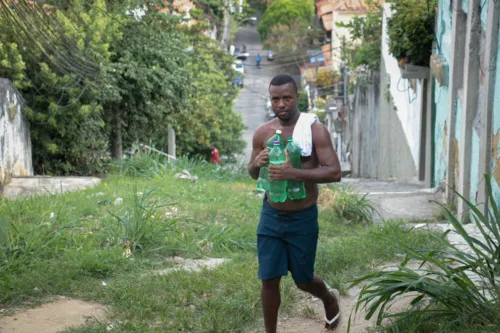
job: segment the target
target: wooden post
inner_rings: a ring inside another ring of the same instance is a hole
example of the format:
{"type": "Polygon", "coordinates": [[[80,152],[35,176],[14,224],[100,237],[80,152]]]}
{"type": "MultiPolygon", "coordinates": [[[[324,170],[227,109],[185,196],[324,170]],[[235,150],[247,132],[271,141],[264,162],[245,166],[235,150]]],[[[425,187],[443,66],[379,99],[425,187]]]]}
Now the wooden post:
{"type": "MultiPolygon", "coordinates": [[[[170,124],[169,126],[168,124],[168,155],[172,156],[172,157],[176,158],[176,136],[175,131],[170,124]]],[[[169,159],[170,161],[170,156],[169,159]]]]}

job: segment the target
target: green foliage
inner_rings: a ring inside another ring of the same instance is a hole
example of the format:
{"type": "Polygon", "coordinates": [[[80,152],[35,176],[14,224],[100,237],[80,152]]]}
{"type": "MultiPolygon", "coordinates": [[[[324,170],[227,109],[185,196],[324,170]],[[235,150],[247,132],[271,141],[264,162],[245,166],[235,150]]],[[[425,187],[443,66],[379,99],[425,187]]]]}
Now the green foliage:
{"type": "Polygon", "coordinates": [[[25,111],[30,124],[33,158],[36,173],[62,174],[66,173],[86,174],[98,172],[107,158],[107,140],[103,130],[102,107],[99,102],[99,72],[90,71],[88,60],[78,60],[82,55],[104,66],[108,65],[111,52],[109,46],[113,40],[118,40],[122,37],[113,16],[108,13],[104,0],[94,0],[89,8],[84,8],[79,1],[72,2],[76,11],[66,12],[54,8],[51,15],[45,15],[37,20],[30,16],[22,18],[15,11],[10,14],[24,24],[34,24],[37,29],[44,29],[45,24],[53,24],[58,27],[49,36],[49,41],[44,41],[39,34],[32,40],[25,35],[21,27],[9,24],[5,21],[9,16],[1,15],[0,26],[9,28],[0,30],[0,71],[7,75],[21,92],[26,105],[25,111]],[[47,54],[47,46],[41,43],[50,43],[52,54],[47,54]],[[68,71],[69,66],[74,71],[68,71]]]}
{"type": "Polygon", "coordinates": [[[275,0],[267,8],[259,24],[257,29],[261,36],[262,40],[266,40],[275,25],[280,25],[291,26],[292,23],[299,22],[309,25],[314,17],[314,1],[310,0],[275,0]]]}
{"type": "Polygon", "coordinates": [[[299,111],[302,112],[307,112],[309,107],[308,95],[307,94],[305,91],[301,91],[299,97],[298,105],[297,106],[299,111]]]}
{"type": "Polygon", "coordinates": [[[326,114],[326,112],[316,111],[317,112],[312,111],[312,113],[314,113],[318,118],[321,123],[325,124],[326,114]]]}
{"type": "Polygon", "coordinates": [[[432,51],[432,44],[434,39],[435,19],[435,11],[434,9],[437,5],[436,0],[423,1],[417,0],[402,0],[395,2],[392,6],[394,13],[387,23],[389,42],[389,52],[401,62],[409,62],[414,65],[423,66],[428,66],[430,62],[430,58],[432,51]]]}
{"type": "Polygon", "coordinates": [[[351,188],[346,186],[335,186],[332,188],[334,201],[329,208],[337,218],[348,224],[358,224],[365,225],[373,223],[373,217],[375,213],[377,213],[371,202],[367,197],[367,194],[362,195],[351,188]]]}
{"type": "Polygon", "coordinates": [[[334,70],[322,70],[324,71],[319,71],[316,77],[315,83],[316,85],[319,89],[332,90],[336,79],[339,79],[339,75],[336,74],[334,70]]]}
{"type": "Polygon", "coordinates": [[[382,270],[355,280],[352,286],[368,282],[361,290],[356,309],[366,307],[368,311],[366,316],[367,320],[374,315],[375,311],[380,310],[377,319],[378,325],[386,318],[393,318],[395,327],[405,327],[409,320],[418,320],[418,323],[413,322],[413,330],[405,330],[405,332],[419,332],[420,323],[438,322],[435,332],[464,331],[460,329],[471,324],[486,331],[497,331],[500,327],[499,303],[500,291],[498,284],[500,273],[499,249],[500,243],[500,214],[492,192],[490,175],[484,175],[488,187],[490,211],[487,217],[472,203],[464,199],[458,192],[454,193],[463,200],[470,211],[476,228],[480,232],[480,236],[471,235],[447,207],[443,206],[447,217],[455,232],[465,241],[466,247],[453,245],[447,238],[450,229],[441,236],[433,236],[441,245],[441,249],[416,248],[394,239],[405,250],[406,256],[402,263],[393,269],[382,270]],[[413,299],[407,311],[395,313],[389,313],[390,306],[398,296],[408,296],[410,292],[413,299]]]}
{"type": "Polygon", "coordinates": [[[217,46],[210,38],[204,36],[198,31],[192,31],[191,36],[191,42],[195,47],[193,56],[186,69],[191,83],[183,87],[188,97],[189,109],[179,115],[176,119],[177,150],[179,155],[197,155],[209,157],[211,143],[218,147],[220,154],[231,155],[236,152],[240,152],[245,145],[241,138],[244,127],[241,115],[233,111],[233,102],[237,92],[231,85],[233,74],[231,66],[233,59],[221,50],[217,46]]]}
{"type": "MultiPolygon", "coordinates": [[[[85,175],[107,171],[110,144],[113,157],[121,158],[124,147],[138,141],[149,141],[163,149],[167,146],[167,126],[172,125],[178,132],[178,153],[205,156],[211,143],[215,143],[223,154],[238,152],[244,145],[240,138],[243,127],[241,117],[232,111],[232,103],[236,95],[230,84],[232,78],[231,59],[220,51],[214,43],[201,34],[208,25],[203,21],[192,29],[178,24],[182,21],[176,16],[159,13],[156,9],[163,1],[150,1],[148,13],[140,21],[122,16],[108,9],[107,4],[119,14],[128,6],[138,5],[131,1],[122,2],[98,0],[87,2],[74,0],[69,3],[56,0],[47,2],[54,6],[49,10],[50,15],[42,14],[38,6],[23,16],[6,7],[0,9],[8,12],[0,16],[0,24],[9,28],[0,30],[0,75],[11,79],[25,100],[27,118],[30,122],[35,172],[41,174],[68,174],[85,175]],[[31,29],[46,30],[48,25],[55,27],[46,41],[40,35],[26,36],[22,27],[7,21],[12,16],[31,29]]],[[[207,4],[216,6],[219,0],[214,0],[207,4]]]]}
{"type": "Polygon", "coordinates": [[[149,197],[154,190],[149,190],[142,194],[137,193],[135,185],[133,188],[133,206],[122,215],[111,214],[113,218],[108,220],[104,223],[106,232],[105,239],[108,245],[117,246],[122,246],[131,253],[157,250],[167,245],[165,241],[166,235],[172,227],[175,221],[171,225],[162,221],[159,210],[167,204],[160,204],[156,201],[150,201],[149,197]]]}
{"type": "Polygon", "coordinates": [[[344,45],[342,52],[348,60],[348,65],[353,68],[363,65],[371,69],[378,69],[380,65],[382,26],[382,6],[370,0],[368,0],[369,9],[366,14],[366,17],[360,17],[356,16],[348,23],[340,22],[336,24],[339,27],[348,29],[351,37],[350,41],[344,45]]]}
{"type": "Polygon", "coordinates": [[[305,22],[302,18],[297,18],[287,24],[281,23],[277,23],[271,26],[271,28],[264,43],[264,47],[273,49],[275,53],[280,54],[287,58],[289,62],[293,58],[298,63],[302,62],[307,57],[306,53],[311,42],[317,34],[317,31],[313,29],[309,30],[308,27],[309,22],[305,22]]]}
{"type": "MultiPolygon", "coordinates": [[[[112,100],[105,104],[105,117],[108,128],[108,133],[115,147],[121,144],[128,146],[135,141],[146,141],[158,132],[166,136],[167,124],[172,123],[174,118],[187,108],[185,87],[188,86],[188,74],[186,70],[186,58],[183,53],[187,39],[177,27],[178,20],[173,16],[153,11],[140,21],[132,19],[128,21],[123,31],[124,35],[123,39],[114,44],[115,53],[107,76],[112,91],[107,90],[103,92],[102,100],[112,100]]],[[[114,158],[121,158],[121,146],[117,149],[114,158]]]]}
{"type": "MultiPolygon", "coordinates": [[[[27,262],[11,255],[12,265],[0,260],[0,302],[7,312],[14,308],[38,304],[59,295],[106,304],[108,317],[100,323],[89,322],[82,327],[66,329],[67,332],[107,332],[110,325],[118,332],[248,332],[262,326],[260,299],[260,281],[256,278],[257,266],[255,255],[256,241],[255,234],[263,199],[252,193],[255,183],[249,176],[216,168],[201,160],[181,159],[169,164],[160,158],[161,154],[140,155],[140,160],[128,159],[119,162],[144,170],[151,168],[152,172],[133,177],[117,174],[109,177],[95,188],[53,195],[37,196],[12,200],[0,198],[0,221],[8,221],[18,229],[18,239],[38,239],[26,252],[27,262]],[[132,225],[144,226],[142,244],[147,244],[149,251],[126,252],[130,245],[119,240],[135,238],[125,232],[122,223],[114,219],[112,215],[123,217],[132,225]],[[180,269],[183,262],[172,255],[191,259],[210,257],[232,259],[220,266],[196,272],[180,269]],[[176,179],[174,175],[184,169],[199,177],[197,182],[176,179]],[[153,202],[172,202],[172,206],[157,207],[153,215],[147,212],[153,202]],[[150,188],[155,188],[141,205],[136,205],[143,197],[137,190],[148,194],[150,188]],[[160,234],[147,226],[154,221],[155,228],[165,228],[166,232],[160,234]],[[110,205],[118,196],[123,199],[122,205],[110,205]],[[109,229],[111,224],[121,231],[115,234],[109,229]],[[118,241],[110,242],[112,235],[117,235],[118,241]]],[[[382,241],[387,237],[393,237],[410,246],[433,246],[431,237],[424,233],[405,230],[395,223],[363,227],[333,219],[331,211],[321,209],[320,214],[320,240],[316,264],[317,271],[333,287],[344,289],[345,282],[370,269],[379,262],[392,259],[402,249],[397,243],[382,241]]],[[[285,315],[291,311],[300,294],[290,276],[281,281],[282,305],[280,309],[285,315]]],[[[0,252],[5,244],[0,241],[0,252]]]]}

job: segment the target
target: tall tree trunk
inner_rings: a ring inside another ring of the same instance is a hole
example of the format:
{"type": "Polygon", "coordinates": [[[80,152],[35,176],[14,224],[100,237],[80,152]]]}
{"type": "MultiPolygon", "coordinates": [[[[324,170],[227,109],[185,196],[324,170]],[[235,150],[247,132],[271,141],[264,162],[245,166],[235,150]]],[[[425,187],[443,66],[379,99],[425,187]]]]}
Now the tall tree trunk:
{"type": "Polygon", "coordinates": [[[115,106],[114,119],[112,138],[112,155],[113,159],[115,159],[119,160],[122,158],[123,154],[123,150],[122,129],[122,125],[121,110],[115,106]]]}

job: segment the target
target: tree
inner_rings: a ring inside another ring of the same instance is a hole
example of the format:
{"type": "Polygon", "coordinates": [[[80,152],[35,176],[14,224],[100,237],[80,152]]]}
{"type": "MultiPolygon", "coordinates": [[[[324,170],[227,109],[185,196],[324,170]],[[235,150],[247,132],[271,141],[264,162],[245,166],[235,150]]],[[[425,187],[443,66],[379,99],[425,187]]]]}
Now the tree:
{"type": "Polygon", "coordinates": [[[382,20],[382,6],[370,0],[367,0],[367,3],[370,7],[365,17],[355,17],[348,23],[339,22],[336,26],[348,29],[351,37],[350,41],[345,43],[342,50],[343,58],[347,58],[350,67],[354,68],[359,66],[364,65],[371,69],[378,69],[380,65],[381,52],[382,20]]]}
{"type": "Polygon", "coordinates": [[[176,17],[152,10],[139,21],[130,18],[124,29],[124,38],[118,42],[114,44],[115,54],[112,58],[112,62],[108,77],[110,85],[115,92],[106,91],[102,98],[110,101],[104,104],[105,118],[111,142],[113,158],[119,159],[123,154],[123,145],[139,140],[142,141],[150,139],[154,133],[172,123],[177,115],[187,108],[185,87],[189,85],[186,69],[186,38],[176,26],[179,21],[176,17]],[[109,99],[105,96],[115,96],[109,99]]]}
{"type": "Polygon", "coordinates": [[[12,80],[21,93],[25,102],[25,110],[30,126],[34,167],[36,173],[63,174],[89,174],[98,171],[101,163],[106,159],[107,141],[103,128],[102,107],[99,102],[99,94],[103,72],[100,68],[108,65],[111,54],[109,47],[111,41],[121,39],[121,34],[113,16],[107,12],[106,3],[102,0],[93,0],[85,7],[80,0],[73,0],[67,11],[54,8],[45,14],[38,5],[23,4],[32,7],[0,8],[1,11],[11,11],[6,15],[0,15],[0,41],[1,71],[12,80]],[[10,20],[15,20],[18,24],[11,24],[10,20]]]}
{"type": "Polygon", "coordinates": [[[335,71],[331,70],[324,70],[317,73],[315,84],[316,82],[316,87],[320,89],[331,89],[337,77],[335,71]]]}
{"type": "Polygon", "coordinates": [[[266,40],[271,31],[273,26],[278,25],[284,25],[289,26],[298,20],[308,25],[314,18],[314,0],[274,0],[266,10],[259,24],[257,29],[261,36],[262,40],[266,40]]]}
{"type": "Polygon", "coordinates": [[[298,106],[298,110],[301,112],[307,112],[309,108],[309,104],[308,97],[307,93],[304,91],[302,91],[299,96],[298,106]]]}
{"type": "Polygon", "coordinates": [[[232,88],[231,83],[234,73],[231,67],[233,59],[217,47],[211,39],[202,35],[198,30],[203,27],[194,27],[189,33],[191,37],[190,41],[193,46],[193,51],[187,68],[190,84],[186,85],[186,93],[188,97],[189,108],[176,119],[177,149],[179,154],[196,155],[202,155],[206,154],[211,144],[215,144],[222,154],[230,154],[241,151],[245,144],[241,137],[244,127],[241,115],[233,112],[233,102],[237,92],[232,88]]]}
{"type": "Polygon", "coordinates": [[[304,61],[307,53],[307,49],[310,43],[310,39],[308,35],[308,26],[300,19],[296,19],[288,25],[284,24],[279,24],[273,25],[269,34],[264,44],[265,48],[272,48],[277,53],[286,55],[288,61],[296,61],[298,65],[300,62],[304,61]]]}

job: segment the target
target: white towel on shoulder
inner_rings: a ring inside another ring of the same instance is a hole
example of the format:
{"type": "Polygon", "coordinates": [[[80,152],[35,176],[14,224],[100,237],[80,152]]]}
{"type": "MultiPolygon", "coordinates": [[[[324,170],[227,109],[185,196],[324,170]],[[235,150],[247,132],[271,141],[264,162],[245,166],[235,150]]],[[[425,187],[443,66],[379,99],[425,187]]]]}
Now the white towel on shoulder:
{"type": "Polygon", "coordinates": [[[312,152],[312,132],[311,127],[314,122],[319,121],[319,118],[315,114],[309,113],[300,113],[299,119],[298,119],[293,132],[293,139],[294,143],[300,147],[302,151],[301,156],[311,156],[312,152]]]}

